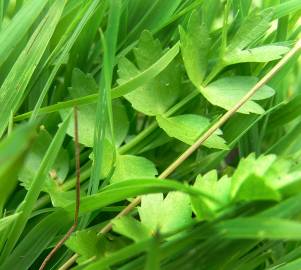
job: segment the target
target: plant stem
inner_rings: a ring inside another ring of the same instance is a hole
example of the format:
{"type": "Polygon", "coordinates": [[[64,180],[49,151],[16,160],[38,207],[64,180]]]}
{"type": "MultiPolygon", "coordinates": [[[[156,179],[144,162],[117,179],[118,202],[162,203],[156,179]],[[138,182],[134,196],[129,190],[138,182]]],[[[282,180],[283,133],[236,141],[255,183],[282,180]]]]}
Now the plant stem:
{"type": "Polygon", "coordinates": [[[156,122],[154,122],[150,125],[136,136],[126,144],[122,146],[119,148],[119,152],[120,154],[124,154],[126,153],[135,146],[143,140],[155,130],[158,126],[156,122]]]}

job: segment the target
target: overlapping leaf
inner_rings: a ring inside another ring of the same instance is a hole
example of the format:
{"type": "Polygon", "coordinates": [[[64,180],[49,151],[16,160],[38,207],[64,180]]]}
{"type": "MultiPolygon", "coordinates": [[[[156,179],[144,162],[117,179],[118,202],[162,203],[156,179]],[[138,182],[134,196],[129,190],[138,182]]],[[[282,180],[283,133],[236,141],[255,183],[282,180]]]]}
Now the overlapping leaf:
{"type": "MultiPolygon", "coordinates": [[[[257,78],[253,77],[243,76],[237,76],[233,77],[228,77],[220,79],[210,84],[202,90],[202,94],[206,97],[208,101],[214,105],[221,107],[227,110],[229,110],[237,104],[244,96],[257,82],[257,78]]],[[[258,90],[255,95],[240,108],[237,112],[249,114],[247,113],[251,113],[262,114],[265,110],[253,100],[263,100],[273,96],[275,92],[271,87],[265,85],[258,90]]]]}
{"type": "MultiPolygon", "coordinates": [[[[180,70],[177,62],[173,61],[169,66],[156,77],[149,82],[146,83],[137,89],[124,96],[132,105],[135,109],[147,115],[155,115],[162,114],[168,110],[178,98],[180,91],[180,70]]],[[[138,46],[134,51],[137,67],[131,62],[128,59],[124,58],[119,62],[119,67],[118,72],[119,76],[118,83],[121,85],[137,75],[141,71],[145,70],[158,60],[164,53],[164,52],[159,41],[154,39],[149,32],[146,31],[142,33],[138,46]]]]}
{"type": "MultiPolygon", "coordinates": [[[[209,119],[199,115],[186,114],[172,117],[157,116],[157,120],[160,127],[171,137],[173,137],[187,144],[191,145],[196,142],[196,141],[200,136],[203,133],[210,127],[210,123],[209,119]]],[[[223,131],[219,130],[204,142],[204,146],[211,148],[223,149],[227,149],[224,139],[219,136],[223,131]]]]}

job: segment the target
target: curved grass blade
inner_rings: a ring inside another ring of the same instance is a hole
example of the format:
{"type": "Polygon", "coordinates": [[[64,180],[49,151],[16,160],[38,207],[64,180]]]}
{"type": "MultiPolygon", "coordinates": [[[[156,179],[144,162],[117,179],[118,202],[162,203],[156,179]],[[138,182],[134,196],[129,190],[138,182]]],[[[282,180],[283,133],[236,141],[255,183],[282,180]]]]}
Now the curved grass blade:
{"type": "Polygon", "coordinates": [[[29,269],[42,252],[49,247],[49,246],[55,238],[56,235],[63,230],[66,225],[71,222],[71,214],[69,217],[64,210],[57,210],[50,214],[40,221],[22,240],[6,260],[4,264],[0,268],[0,270],[11,269],[22,269],[24,270],[29,269]],[[18,260],[15,259],[18,258],[18,260]]]}
{"type": "MultiPolygon", "coordinates": [[[[180,191],[188,194],[192,196],[201,196],[213,201],[219,203],[216,199],[210,196],[210,194],[206,194],[192,187],[184,185],[178,182],[170,180],[150,179],[137,179],[132,180],[125,180],[125,181],[110,185],[105,188],[100,192],[96,194],[82,198],[81,202],[81,206],[80,213],[82,214],[90,212],[120,201],[129,198],[139,195],[144,194],[159,193],[173,191],[180,191]]],[[[73,203],[66,207],[66,211],[73,211],[74,207],[73,203]]]]}
{"type": "Polygon", "coordinates": [[[68,55],[68,54],[72,48],[81,32],[89,20],[94,14],[95,11],[101,0],[96,0],[89,6],[83,17],[74,31],[71,37],[67,40],[63,50],[56,61],[55,60],[54,66],[44,87],[35,106],[31,116],[31,120],[32,120],[36,119],[39,110],[48,91],[59,69],[68,55]]]}
{"type": "Polygon", "coordinates": [[[3,263],[6,259],[13,249],[25,227],[30,216],[34,208],[36,200],[37,200],[43,186],[47,174],[51,168],[58,154],[63,142],[69,122],[70,116],[68,116],[61,125],[51,143],[43,159],[35,177],[32,182],[31,186],[25,197],[24,201],[16,212],[20,214],[16,221],[11,228],[7,236],[7,241],[1,255],[0,260],[3,263]]]}
{"type": "MultiPolygon", "coordinates": [[[[16,45],[22,39],[38,17],[43,9],[48,3],[48,1],[40,1],[32,0],[26,2],[19,11],[13,18],[7,27],[3,28],[0,34],[0,67],[4,63],[14,49],[16,45]]],[[[3,3],[3,1],[0,2],[3,3]]]]}
{"type": "Polygon", "coordinates": [[[11,112],[15,113],[18,108],[23,97],[24,97],[25,91],[30,80],[45,51],[60,18],[66,1],[56,0],[49,11],[36,30],[30,39],[27,45],[17,60],[4,82],[0,90],[0,137],[2,136],[7,126],[11,112]]]}

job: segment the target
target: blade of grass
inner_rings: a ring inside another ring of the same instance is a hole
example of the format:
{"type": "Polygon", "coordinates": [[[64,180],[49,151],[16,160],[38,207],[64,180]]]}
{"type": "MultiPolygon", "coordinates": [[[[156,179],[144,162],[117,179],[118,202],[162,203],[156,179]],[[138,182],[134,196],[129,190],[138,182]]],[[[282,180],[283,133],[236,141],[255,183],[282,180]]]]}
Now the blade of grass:
{"type": "MultiPolygon", "coordinates": [[[[104,141],[106,134],[106,129],[108,125],[108,121],[112,132],[112,120],[110,116],[112,111],[110,94],[112,81],[113,67],[114,67],[116,48],[121,10],[121,0],[114,0],[110,2],[110,7],[107,31],[102,41],[104,52],[104,65],[99,88],[99,92],[96,113],[98,117],[96,119],[94,135],[94,145],[93,147],[94,161],[92,165],[91,176],[89,181],[87,194],[90,195],[98,192],[100,180],[100,172],[102,167],[104,147],[104,141]]],[[[80,226],[85,227],[89,222],[90,214],[88,214],[82,218],[80,226]]]]}
{"type": "Polygon", "coordinates": [[[4,0],[0,0],[0,32],[1,30],[4,16],[4,0]]]}
{"type": "MultiPolygon", "coordinates": [[[[31,121],[35,120],[38,115],[39,110],[50,87],[55,77],[61,66],[64,62],[69,53],[76,41],[81,32],[91,17],[93,16],[96,9],[100,2],[100,0],[96,0],[91,3],[93,4],[87,5],[89,7],[85,13],[83,17],[78,24],[71,37],[67,40],[63,50],[56,61],[49,77],[43,89],[35,106],[30,119],[31,121]]],[[[57,46],[60,47],[60,44],[57,46]]],[[[51,56],[50,59],[52,58],[51,56]]]]}
{"type": "Polygon", "coordinates": [[[7,236],[7,241],[1,255],[0,260],[3,263],[13,249],[25,227],[34,207],[40,193],[45,180],[47,174],[51,168],[58,154],[63,142],[69,122],[70,116],[68,116],[64,121],[58,130],[47,151],[43,159],[35,177],[32,182],[29,190],[26,195],[23,203],[16,212],[20,214],[16,221],[11,228],[7,236]]]}
{"type": "Polygon", "coordinates": [[[58,233],[62,231],[63,228],[71,222],[71,219],[64,210],[58,209],[41,220],[24,238],[16,248],[10,255],[6,260],[4,264],[0,266],[0,270],[11,269],[29,269],[42,252],[47,249],[58,233]],[[20,258],[17,261],[16,258],[20,258]]]}
{"type": "Polygon", "coordinates": [[[16,219],[19,215],[20,214],[14,214],[9,216],[1,218],[0,219],[0,231],[1,233],[7,229],[16,219]]]}
{"type": "MultiPolygon", "coordinates": [[[[128,180],[118,183],[109,185],[109,186],[96,194],[84,197],[81,201],[81,209],[80,213],[81,215],[104,207],[130,197],[136,196],[140,194],[159,193],[171,191],[180,191],[188,194],[192,196],[198,196],[203,197],[212,201],[216,203],[221,203],[211,196],[194,188],[172,180],[144,179],[134,179],[132,180],[128,180]]],[[[66,206],[66,210],[70,212],[74,210],[74,203],[69,204],[71,205],[66,206]]]]}
{"type": "Polygon", "coordinates": [[[35,135],[35,125],[24,125],[19,127],[7,138],[1,142],[0,147],[0,211],[0,215],[2,215],[2,211],[5,204],[7,200],[16,187],[18,181],[17,177],[19,172],[22,167],[23,162],[27,152],[35,135]]]}
{"type": "Polygon", "coordinates": [[[216,226],[217,228],[224,237],[234,239],[259,239],[292,240],[301,240],[301,223],[294,221],[283,219],[275,218],[251,217],[246,218],[238,218],[222,222],[216,226]]]}
{"type": "Polygon", "coordinates": [[[301,2],[298,0],[291,0],[283,3],[281,3],[273,7],[272,6],[273,14],[273,19],[278,19],[288,15],[295,12],[299,11],[301,8],[301,2]]]}
{"type": "MultiPolygon", "coordinates": [[[[1,43],[0,52],[0,67],[4,63],[21,39],[25,36],[27,32],[33,24],[49,1],[37,1],[33,0],[31,1],[27,1],[25,5],[23,5],[19,12],[15,15],[9,25],[3,29],[0,33],[0,45],[1,43]]],[[[4,11],[4,0],[0,0],[0,7],[3,9],[0,11],[2,16],[4,11]]]]}
{"type": "Polygon", "coordinates": [[[61,16],[66,1],[56,0],[45,17],[39,25],[29,41],[26,47],[21,54],[14,65],[9,74],[6,78],[0,90],[0,137],[2,136],[7,127],[7,126],[11,112],[15,113],[19,106],[31,77],[40,61],[46,49],[52,35],[61,16]]]}

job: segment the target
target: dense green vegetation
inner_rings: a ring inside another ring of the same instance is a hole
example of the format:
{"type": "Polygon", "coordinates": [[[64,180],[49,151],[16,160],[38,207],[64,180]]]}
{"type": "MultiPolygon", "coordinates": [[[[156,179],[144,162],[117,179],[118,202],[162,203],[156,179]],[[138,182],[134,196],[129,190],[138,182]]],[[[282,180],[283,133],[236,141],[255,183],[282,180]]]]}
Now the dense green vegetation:
{"type": "Polygon", "coordinates": [[[301,63],[298,58],[301,50],[301,0],[30,0],[0,0],[0,270],[55,269],[97,270],[102,269],[165,269],[286,270],[301,269],[301,63]]]}

